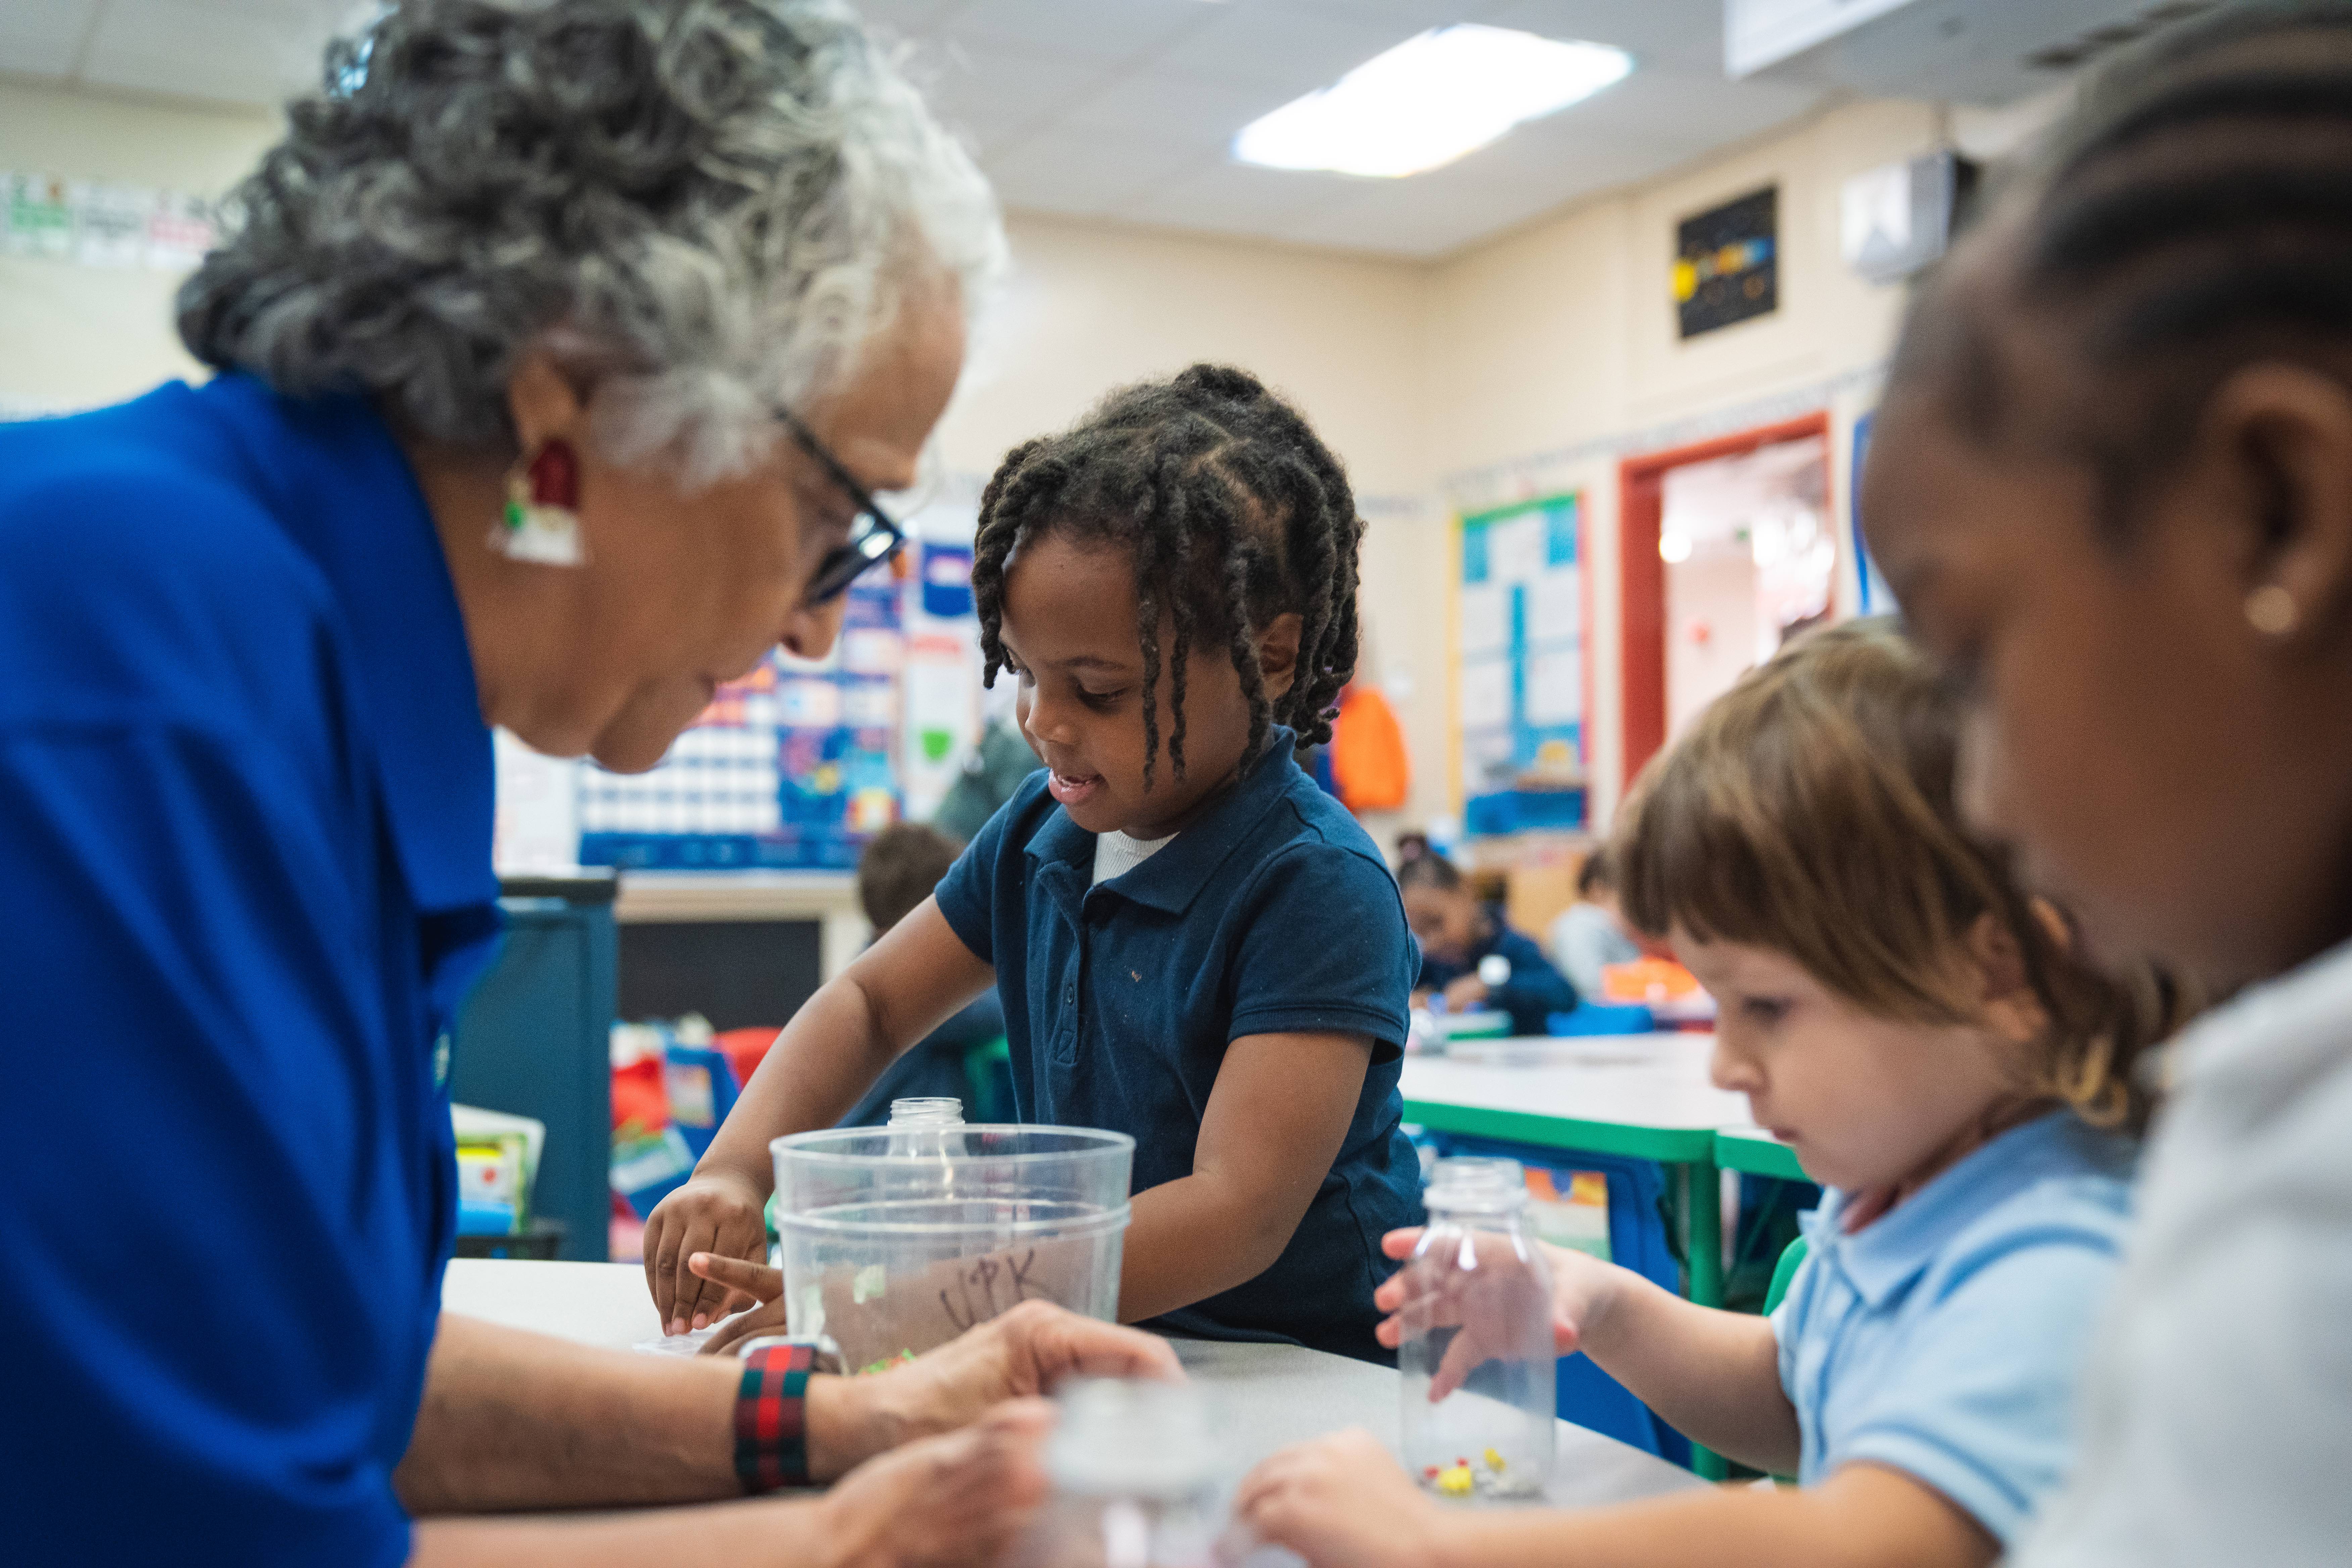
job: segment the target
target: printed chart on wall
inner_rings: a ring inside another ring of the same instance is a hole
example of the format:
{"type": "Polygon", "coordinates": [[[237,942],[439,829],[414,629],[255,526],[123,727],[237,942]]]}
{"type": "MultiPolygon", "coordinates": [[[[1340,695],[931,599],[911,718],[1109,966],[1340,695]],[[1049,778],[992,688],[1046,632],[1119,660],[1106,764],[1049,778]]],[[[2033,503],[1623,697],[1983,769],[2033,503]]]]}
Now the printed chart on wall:
{"type": "Polygon", "coordinates": [[[1523,826],[1580,826],[1583,805],[1584,637],[1580,497],[1571,493],[1464,517],[1460,523],[1457,704],[1465,824],[1473,833],[1508,832],[1523,826]]]}
{"type": "Polygon", "coordinates": [[[842,635],[823,661],[803,661],[775,649],[744,678],[725,685],[656,768],[635,776],[611,773],[591,763],[541,757],[502,731],[498,735],[499,801],[494,856],[503,872],[602,863],[636,869],[849,869],[874,832],[904,816],[926,820],[959,774],[979,735],[977,628],[969,587],[971,548],[964,543],[912,547],[901,560],[908,569],[862,578],[848,592],[842,635]]]}
{"type": "Polygon", "coordinates": [[[1861,484],[1874,413],[1864,413],[1853,425],[1850,490],[1853,542],[1858,577],[1858,610],[1864,616],[1896,614],[1899,608],[1882,572],[1870,553],[1864,532],[1860,497],[1861,484]]]}

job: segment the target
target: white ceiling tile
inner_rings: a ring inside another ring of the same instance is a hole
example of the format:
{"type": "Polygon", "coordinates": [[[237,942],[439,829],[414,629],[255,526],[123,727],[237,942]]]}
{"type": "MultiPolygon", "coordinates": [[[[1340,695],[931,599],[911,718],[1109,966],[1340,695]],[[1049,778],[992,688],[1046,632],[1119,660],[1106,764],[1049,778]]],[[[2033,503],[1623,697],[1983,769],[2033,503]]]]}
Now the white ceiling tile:
{"type": "Polygon", "coordinates": [[[1585,134],[1532,135],[1527,126],[1445,169],[1420,178],[1436,180],[1451,177],[1463,185],[1486,189],[1496,195],[1499,205],[1522,193],[1538,203],[1537,211],[1594,192],[1649,177],[1682,161],[1677,153],[1654,144],[1585,134]]]}
{"type": "Polygon", "coordinates": [[[1000,47],[1041,47],[1107,60],[1133,62],[1214,21],[1221,7],[1192,0],[970,0],[938,26],[940,36],[1000,47]]]}
{"type": "Polygon", "coordinates": [[[1149,137],[1171,144],[1223,153],[1241,128],[1288,100],[1282,89],[1231,85],[1192,78],[1162,68],[1150,68],[1118,79],[1069,110],[1058,122],[1071,128],[1149,137]]]}
{"type": "Polygon", "coordinates": [[[1724,0],[1506,0],[1484,18],[1493,25],[1512,27],[1550,37],[1612,44],[1630,51],[1643,64],[1667,65],[1722,77],[1724,0]]]}
{"type": "Polygon", "coordinates": [[[1720,78],[1660,69],[1640,69],[1600,93],[1548,119],[1542,123],[1589,127],[1596,134],[1621,141],[1651,141],[1679,156],[1738,141],[1801,115],[1822,100],[1824,91],[1806,85],[1759,80],[1730,82],[1720,78]]]}
{"type": "Polygon", "coordinates": [[[1412,21],[1351,7],[1334,10],[1306,9],[1274,0],[1235,0],[1232,5],[1202,8],[1216,12],[1210,24],[1159,55],[1153,65],[1201,79],[1277,87],[1295,96],[1330,84],[1343,73],[1423,30],[1412,21]]]}
{"type": "Polygon", "coordinates": [[[1142,139],[1067,130],[1046,132],[1025,139],[1005,153],[988,159],[983,165],[1001,199],[1009,205],[1061,213],[1104,214],[1149,196],[1152,189],[1181,173],[1199,169],[1207,159],[1202,153],[1142,139]]]}
{"type": "Polygon", "coordinates": [[[1097,60],[1034,49],[1018,49],[953,41],[925,45],[908,61],[909,73],[940,119],[950,127],[969,134],[987,154],[992,154],[1029,131],[1043,126],[1111,82],[1116,68],[1097,60]]]}
{"type": "Polygon", "coordinates": [[[0,6],[0,70],[41,77],[64,77],[71,71],[77,54],[97,10],[98,0],[9,0],[0,6]]]}
{"type": "Polygon", "coordinates": [[[97,84],[249,103],[273,104],[320,83],[326,41],[362,22],[373,7],[349,0],[111,0],[95,33],[81,76],[97,84]]]}
{"type": "Polygon", "coordinates": [[[1375,18],[1384,24],[1401,24],[1414,32],[1454,23],[1484,20],[1507,0],[1278,0],[1284,6],[1304,12],[1318,12],[1348,18],[1375,18]]]}

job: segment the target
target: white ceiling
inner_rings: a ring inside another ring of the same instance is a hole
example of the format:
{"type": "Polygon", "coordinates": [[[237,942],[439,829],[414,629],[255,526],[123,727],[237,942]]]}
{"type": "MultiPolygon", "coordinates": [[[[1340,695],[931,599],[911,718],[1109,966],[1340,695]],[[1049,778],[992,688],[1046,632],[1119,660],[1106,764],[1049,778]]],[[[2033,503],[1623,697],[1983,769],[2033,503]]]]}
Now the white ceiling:
{"type": "MultiPolygon", "coordinates": [[[[1817,86],[1723,79],[1720,0],[864,0],[868,18],[908,41],[915,72],[947,121],[966,134],[1010,207],[1406,257],[1435,258],[1596,191],[1648,177],[1801,115],[1824,94],[1817,86]],[[1475,20],[1624,47],[1638,61],[1627,80],[1440,170],[1396,182],[1261,169],[1233,163],[1225,148],[1243,124],[1431,26],[1475,20]]],[[[372,6],[353,0],[0,0],[0,71],[82,84],[269,105],[317,80],[322,41],[372,6]]]]}

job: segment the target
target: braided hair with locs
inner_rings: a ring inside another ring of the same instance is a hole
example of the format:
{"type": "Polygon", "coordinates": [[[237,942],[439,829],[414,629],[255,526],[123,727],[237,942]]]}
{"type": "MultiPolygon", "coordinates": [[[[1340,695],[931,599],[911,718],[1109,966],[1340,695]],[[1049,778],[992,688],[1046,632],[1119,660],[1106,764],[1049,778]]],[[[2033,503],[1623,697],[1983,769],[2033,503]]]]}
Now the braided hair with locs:
{"type": "Polygon", "coordinates": [[[2239,368],[2268,359],[2352,381],[2352,7],[2346,0],[2275,0],[2227,7],[2163,32],[2104,69],[2026,171],[2007,296],[1998,305],[1948,312],[1918,300],[1896,361],[1899,378],[1916,362],[1938,362],[1965,429],[1988,444],[2021,426],[2053,431],[2084,452],[2100,481],[2099,524],[2112,544],[2128,544],[2137,498],[2183,454],[2215,390],[2239,368]],[[2062,344],[2079,377],[2065,416],[2052,422],[2021,410],[2003,371],[2026,338],[2062,344]],[[2022,330],[1998,325],[2004,314],[2032,323],[2022,330]]]}
{"type": "Polygon", "coordinates": [[[1145,786],[1150,787],[1161,742],[1155,693],[1166,661],[1173,721],[1167,746],[1176,779],[1183,778],[1188,660],[1195,646],[1223,641],[1251,710],[1244,769],[1255,765],[1272,723],[1290,725],[1302,745],[1328,742],[1339,693],[1351,677],[1358,655],[1358,558],[1363,526],[1342,467],[1293,407],[1244,371],[1199,363],[1172,377],[1118,389],[1070,429],[1013,447],[987,484],[981,501],[972,579],[988,685],[1006,662],[1001,634],[1006,563],[1020,544],[1052,533],[1120,546],[1133,552],[1144,691],[1145,786]],[[1253,634],[1287,611],[1302,617],[1297,672],[1289,689],[1268,700],[1253,634]]]}

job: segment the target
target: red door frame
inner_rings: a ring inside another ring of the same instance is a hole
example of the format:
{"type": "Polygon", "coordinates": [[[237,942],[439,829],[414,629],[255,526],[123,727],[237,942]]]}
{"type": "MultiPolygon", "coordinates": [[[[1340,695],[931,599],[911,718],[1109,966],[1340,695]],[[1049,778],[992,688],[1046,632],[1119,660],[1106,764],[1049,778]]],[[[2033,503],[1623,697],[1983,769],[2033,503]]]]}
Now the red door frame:
{"type": "Polygon", "coordinates": [[[1620,468],[1621,667],[1623,783],[1629,788],[1641,769],[1664,744],[1666,735],[1666,660],[1665,583],[1659,546],[1663,510],[1663,480],[1667,470],[1692,463],[1749,453],[1764,446],[1815,436],[1823,438],[1823,494],[1830,491],[1830,415],[1825,411],[1622,461],[1620,468]]]}

